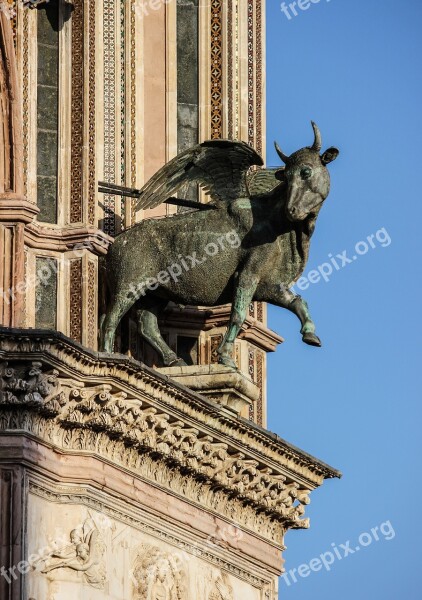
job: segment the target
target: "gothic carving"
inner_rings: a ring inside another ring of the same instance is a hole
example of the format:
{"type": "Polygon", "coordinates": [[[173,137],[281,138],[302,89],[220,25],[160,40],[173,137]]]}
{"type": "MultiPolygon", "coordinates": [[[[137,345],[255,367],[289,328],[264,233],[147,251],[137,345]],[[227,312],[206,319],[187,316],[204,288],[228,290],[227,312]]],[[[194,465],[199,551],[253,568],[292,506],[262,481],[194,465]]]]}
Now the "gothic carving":
{"type": "Polygon", "coordinates": [[[43,363],[37,362],[32,362],[31,366],[27,369],[20,369],[10,368],[7,363],[3,363],[0,367],[0,406],[5,405],[9,407],[46,408],[46,414],[56,414],[56,411],[52,411],[53,406],[59,406],[65,402],[65,396],[58,392],[58,371],[54,370],[47,374],[44,374],[41,369],[43,363]]]}
{"type": "Polygon", "coordinates": [[[70,569],[82,574],[85,581],[92,586],[103,590],[106,577],[106,573],[104,557],[105,545],[99,531],[91,519],[87,519],[83,525],[71,531],[69,537],[69,543],[63,547],[55,550],[40,560],[42,564],[34,564],[33,567],[46,574],[57,569],[70,569]]]}
{"type": "MultiPolygon", "coordinates": [[[[267,467],[262,468],[257,461],[249,458],[243,453],[235,452],[215,437],[190,426],[186,421],[175,419],[169,414],[134,398],[128,398],[125,392],[112,392],[112,386],[103,384],[89,387],[70,387],[68,380],[61,381],[56,370],[43,374],[41,362],[33,362],[30,366],[16,368],[4,363],[1,372],[1,387],[0,406],[10,408],[23,407],[37,411],[46,419],[56,418],[56,425],[64,429],[63,443],[82,449],[88,449],[88,444],[96,438],[97,449],[103,453],[110,450],[110,441],[115,442],[114,457],[121,462],[128,448],[141,457],[148,454],[152,460],[149,464],[152,468],[160,460],[166,464],[170,472],[161,463],[151,477],[168,477],[167,483],[185,496],[221,496],[238,500],[240,505],[249,506],[283,523],[285,527],[308,527],[308,521],[302,519],[309,491],[267,467]],[[179,480],[177,472],[182,475],[179,480]]],[[[37,428],[46,430],[48,424],[37,422],[37,428]]]]}
{"type": "Polygon", "coordinates": [[[169,553],[164,552],[157,547],[148,545],[143,545],[140,549],[132,570],[133,592],[133,600],[185,600],[187,596],[185,580],[186,574],[177,558],[169,553]]]}

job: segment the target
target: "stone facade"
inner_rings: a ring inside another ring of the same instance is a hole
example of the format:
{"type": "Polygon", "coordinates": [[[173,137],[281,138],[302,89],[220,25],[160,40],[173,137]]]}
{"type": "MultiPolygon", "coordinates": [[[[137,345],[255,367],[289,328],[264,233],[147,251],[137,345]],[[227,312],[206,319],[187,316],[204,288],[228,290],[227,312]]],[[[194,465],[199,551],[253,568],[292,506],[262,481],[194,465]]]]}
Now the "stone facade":
{"type": "MultiPolygon", "coordinates": [[[[0,205],[0,245],[16,264],[6,262],[0,297],[3,325],[56,329],[95,351],[98,343],[98,320],[102,310],[102,289],[99,262],[116,234],[145,217],[170,215],[177,209],[167,206],[135,213],[131,199],[97,194],[98,179],[138,188],[168,160],[187,147],[205,139],[222,137],[246,140],[263,154],[265,149],[264,26],[264,0],[175,0],[171,2],[126,0],[84,0],[23,3],[19,0],[6,0],[14,19],[2,12],[2,23],[9,29],[7,55],[13,50],[9,85],[12,110],[9,127],[14,137],[13,151],[19,160],[9,157],[17,196],[0,205]]],[[[227,324],[229,307],[207,310],[193,307],[181,312],[174,306],[161,317],[171,346],[186,357],[189,364],[205,365],[215,360],[215,348],[227,324]]],[[[266,426],[266,354],[283,340],[266,327],[266,306],[251,305],[249,317],[236,346],[235,359],[240,368],[260,389],[259,399],[251,405],[250,418],[261,425],[266,426]]],[[[129,316],[122,322],[117,349],[152,366],[160,366],[156,355],[138,339],[135,321],[129,316]]],[[[184,196],[206,201],[195,186],[181,192],[184,196]]]]}
{"type": "Polygon", "coordinates": [[[309,527],[305,512],[311,491],[339,473],[240,416],[236,409],[213,402],[170,378],[121,355],[112,356],[95,354],[53,332],[3,329],[0,333],[0,451],[2,532],[17,531],[2,548],[1,564],[13,566],[25,560],[16,577],[0,578],[4,598],[21,598],[26,589],[29,598],[149,598],[195,598],[216,595],[219,587],[234,598],[276,598],[277,578],[281,570],[280,551],[284,550],[284,535],[288,529],[309,527]]]}
{"type": "MultiPolygon", "coordinates": [[[[176,0],[169,2],[126,0],[60,0],[40,1],[0,0],[0,361],[0,600],[112,600],[239,600],[276,600],[286,530],[309,527],[305,512],[311,491],[340,473],[263,429],[266,424],[266,352],[273,351],[283,339],[266,327],[266,305],[253,304],[235,347],[236,373],[216,364],[216,350],[227,325],[230,308],[170,307],[161,316],[160,326],[171,346],[188,360],[188,368],[161,369],[153,352],[141,344],[131,317],[122,322],[115,356],[97,353],[98,325],[103,303],[100,263],[115,235],[145,217],[170,216],[174,206],[135,213],[128,199],[97,194],[98,179],[139,187],[167,160],[195,141],[223,137],[246,140],[262,153],[265,147],[264,46],[264,0],[176,0]]],[[[206,200],[196,188],[184,192],[201,202],[206,200]]]]}

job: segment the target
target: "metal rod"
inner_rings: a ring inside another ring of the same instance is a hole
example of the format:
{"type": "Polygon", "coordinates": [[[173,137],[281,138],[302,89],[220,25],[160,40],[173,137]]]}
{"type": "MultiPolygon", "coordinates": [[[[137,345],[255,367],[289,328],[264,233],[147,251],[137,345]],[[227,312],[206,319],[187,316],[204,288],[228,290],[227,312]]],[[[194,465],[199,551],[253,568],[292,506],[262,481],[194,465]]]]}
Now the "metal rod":
{"type": "MultiPolygon", "coordinates": [[[[98,192],[110,195],[118,195],[126,197],[139,198],[140,196],[140,191],[136,189],[126,187],[111,183],[103,182],[99,182],[98,192]]],[[[193,201],[172,197],[162,202],[171,205],[179,206],[187,208],[192,208],[198,210],[210,210],[218,208],[211,203],[203,204],[193,201]]]]}

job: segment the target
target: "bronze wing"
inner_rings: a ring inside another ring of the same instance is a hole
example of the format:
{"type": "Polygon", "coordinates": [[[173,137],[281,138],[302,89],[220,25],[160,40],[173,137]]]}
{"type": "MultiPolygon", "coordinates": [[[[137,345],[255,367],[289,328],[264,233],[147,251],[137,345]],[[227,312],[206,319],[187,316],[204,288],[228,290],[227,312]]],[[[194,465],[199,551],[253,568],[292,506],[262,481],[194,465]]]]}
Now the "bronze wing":
{"type": "Polygon", "coordinates": [[[222,140],[213,140],[202,143],[179,154],[160,169],[144,186],[139,193],[139,199],[136,204],[136,210],[156,207],[167,199],[183,185],[190,182],[197,182],[214,201],[228,201],[241,197],[248,197],[249,195],[246,183],[246,175],[251,166],[262,166],[263,162],[261,157],[245,142],[222,140]]]}
{"type": "Polygon", "coordinates": [[[276,173],[283,170],[282,166],[275,168],[270,168],[251,170],[247,173],[246,181],[248,192],[250,197],[264,196],[269,194],[281,184],[280,180],[276,178],[276,173]]]}

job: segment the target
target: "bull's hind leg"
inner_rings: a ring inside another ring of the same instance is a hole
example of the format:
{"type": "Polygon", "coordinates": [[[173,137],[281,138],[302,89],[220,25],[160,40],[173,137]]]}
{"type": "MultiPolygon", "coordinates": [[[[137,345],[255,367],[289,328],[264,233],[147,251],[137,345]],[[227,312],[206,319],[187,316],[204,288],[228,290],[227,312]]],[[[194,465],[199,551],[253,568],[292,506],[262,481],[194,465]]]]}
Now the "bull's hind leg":
{"type": "Polygon", "coordinates": [[[293,293],[290,290],[284,289],[279,292],[276,304],[287,309],[296,315],[299,319],[302,325],[301,329],[302,339],[306,344],[319,347],[321,346],[321,342],[315,333],[316,328],[310,314],[307,302],[300,296],[293,293]]]}
{"type": "Polygon", "coordinates": [[[152,347],[158,353],[162,360],[164,366],[184,366],[187,364],[182,360],[177,357],[177,356],[166,343],[161,334],[158,324],[158,319],[157,317],[160,306],[164,308],[167,303],[150,305],[150,302],[145,302],[139,310],[137,310],[138,330],[139,333],[152,347]]]}

